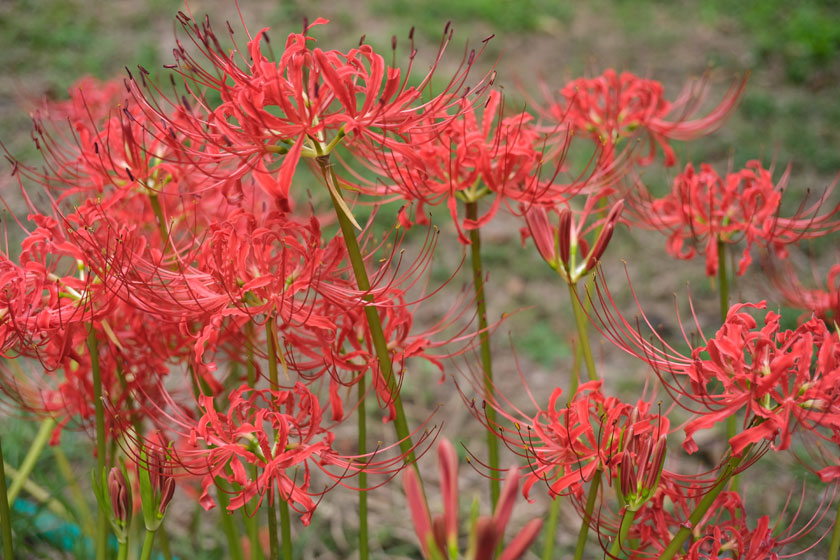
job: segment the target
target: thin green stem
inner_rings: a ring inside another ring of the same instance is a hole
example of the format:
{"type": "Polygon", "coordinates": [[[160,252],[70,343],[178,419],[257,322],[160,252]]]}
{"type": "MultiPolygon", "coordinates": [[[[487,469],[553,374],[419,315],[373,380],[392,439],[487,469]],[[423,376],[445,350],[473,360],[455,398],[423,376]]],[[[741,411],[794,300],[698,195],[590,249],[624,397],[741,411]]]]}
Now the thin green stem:
{"type": "Polygon", "coordinates": [[[588,321],[586,314],[578,298],[577,287],[575,283],[568,283],[570,297],[573,308],[576,326],[582,352],[587,369],[589,381],[594,381],[598,379],[597,373],[587,331],[588,321]]]}
{"type": "MultiPolygon", "coordinates": [[[[38,502],[43,505],[50,511],[65,521],[70,522],[74,522],[73,516],[66,508],[63,503],[59,501],[52,496],[51,492],[35,483],[31,480],[27,479],[23,486],[23,490],[38,502]]],[[[3,467],[8,476],[12,478],[16,476],[18,471],[10,465],[3,463],[3,467]]],[[[7,502],[9,506],[14,505],[7,502]]]]}
{"type": "MultiPolygon", "coordinates": [[[[276,328],[273,318],[269,318],[266,324],[267,346],[270,382],[273,390],[278,388],[278,370],[276,341],[276,328]]],[[[292,554],[292,546],[290,533],[288,505],[283,496],[280,496],[281,529],[283,533],[282,548],[284,560],[291,560],[292,554]]],[[[271,543],[271,560],[278,558],[277,523],[271,494],[273,490],[269,488],[268,503],[269,530],[271,543]]]]}
{"type": "Polygon", "coordinates": [[[150,202],[158,223],[158,229],[163,245],[162,254],[166,255],[170,243],[169,240],[169,234],[167,226],[160,202],[157,194],[151,192],[149,195],[150,202]]]}
{"type": "Polygon", "coordinates": [[[18,468],[18,475],[13,479],[8,491],[8,502],[13,503],[22,489],[23,485],[30,475],[42,452],[49,440],[56,423],[51,417],[47,417],[41,423],[39,430],[31,444],[29,449],[21,464],[18,468]]]}
{"type": "Polygon", "coordinates": [[[703,497],[689,517],[688,522],[683,524],[677,533],[660,556],[658,560],[671,560],[682,548],[684,542],[690,535],[693,527],[697,525],[726,486],[744,457],[750,450],[753,445],[750,445],[743,451],[741,456],[730,458],[722,469],[717,478],[714,485],[703,497]]]}
{"type": "Polygon", "coordinates": [[[155,531],[151,531],[147,529],[145,532],[145,535],[142,549],[140,557],[140,560],[150,560],[151,558],[155,536],[155,531]]]}
{"type": "Polygon", "coordinates": [[[599,490],[602,476],[602,472],[599,467],[595,472],[591,481],[587,497],[587,501],[585,507],[584,515],[579,532],[574,555],[574,560],[582,560],[587,539],[592,515],[599,490]]]}
{"type": "MultiPolygon", "coordinates": [[[[92,379],[94,394],[96,449],[97,453],[96,462],[96,477],[101,476],[106,467],[106,451],[105,428],[101,375],[98,352],[98,343],[94,327],[90,324],[88,333],[87,344],[91,363],[92,379]]],[[[102,509],[98,508],[96,539],[96,560],[105,560],[107,553],[108,521],[102,509]]]]}
{"type": "MultiPolygon", "coordinates": [[[[729,308],[729,281],[727,271],[727,251],[728,244],[718,237],[717,241],[718,261],[718,288],[720,300],[720,309],[721,323],[725,322],[729,308]]],[[[737,425],[737,418],[734,413],[726,418],[727,435],[729,439],[733,438],[738,432],[737,425]]],[[[730,490],[734,492],[738,492],[739,483],[738,476],[736,475],[731,478],[731,485],[730,490]]]]}
{"type": "MultiPolygon", "coordinates": [[[[494,390],[492,364],[488,327],[486,305],[486,295],[484,283],[484,276],[481,255],[481,243],[480,230],[476,228],[469,231],[471,260],[478,318],[480,350],[481,361],[484,374],[485,400],[492,401],[494,390]]],[[[486,433],[488,452],[489,466],[491,473],[499,472],[499,442],[494,429],[488,429],[486,433]]],[[[500,480],[494,476],[489,477],[491,504],[494,509],[500,494],[500,480]]],[[[477,220],[478,214],[477,202],[466,202],[466,219],[477,220]]],[[[492,406],[486,406],[485,412],[488,424],[491,428],[496,425],[496,409],[492,406]]]]}
{"type": "MultiPolygon", "coordinates": [[[[250,560],[263,560],[263,555],[261,545],[259,538],[259,525],[257,515],[249,516],[245,508],[240,508],[242,518],[250,544],[250,560]]],[[[254,480],[256,480],[256,475],[252,474],[254,480]]]]}
{"type": "Polygon", "coordinates": [[[551,504],[549,515],[544,531],[544,544],[542,558],[544,560],[554,560],[554,552],[561,501],[559,496],[555,496],[551,504]]]}
{"type": "Polygon", "coordinates": [[[270,386],[271,390],[277,390],[279,385],[277,354],[277,349],[275,344],[276,336],[276,329],[273,317],[269,317],[269,318],[265,325],[266,331],[268,361],[270,386]]]}
{"type": "Polygon", "coordinates": [[[2,438],[0,438],[0,531],[2,531],[3,552],[5,558],[14,558],[10,515],[10,508],[7,494],[6,481],[2,449],[2,438]]]}
{"type": "Polygon", "coordinates": [[[80,524],[85,534],[92,538],[95,536],[95,525],[93,519],[93,515],[89,507],[78,481],[78,476],[74,471],[64,452],[60,446],[56,446],[52,449],[55,462],[73,498],[80,520],[80,524]]]}
{"type": "Polygon", "coordinates": [[[271,502],[273,501],[273,485],[268,489],[266,497],[268,501],[268,504],[266,508],[269,538],[269,560],[279,560],[280,556],[279,557],[280,546],[278,536],[277,527],[276,510],[274,506],[271,502]]]}
{"type": "Polygon", "coordinates": [[[291,524],[289,507],[288,503],[281,494],[280,496],[279,510],[280,512],[280,526],[281,532],[283,560],[293,560],[293,550],[291,534],[291,524]]]}
{"type": "Polygon", "coordinates": [[[726,257],[727,251],[727,243],[718,238],[717,242],[718,258],[718,283],[720,302],[720,306],[721,322],[724,322],[727,316],[729,308],[729,288],[727,276],[727,261],[726,257]]]}
{"type": "Polygon", "coordinates": [[[633,524],[636,513],[637,512],[626,509],[623,515],[617,537],[613,542],[609,551],[609,556],[613,558],[619,558],[622,548],[628,541],[629,531],[633,524]]]}
{"type": "Polygon", "coordinates": [[[229,501],[229,497],[222,485],[222,477],[217,477],[215,481],[217,497],[219,502],[222,528],[228,543],[229,551],[229,557],[233,560],[244,560],[244,555],[239,538],[239,533],[234,521],[233,517],[228,509],[229,501]]]}
{"type": "MultiPolygon", "coordinates": [[[[367,487],[367,473],[363,469],[359,474],[359,488],[362,489],[358,492],[359,506],[359,556],[360,560],[367,560],[369,556],[368,494],[365,490],[367,487]]],[[[366,408],[365,404],[366,390],[366,377],[363,375],[359,377],[357,390],[358,392],[358,404],[357,416],[358,438],[357,449],[359,457],[367,454],[366,435],[366,408]]]]}
{"type": "Polygon", "coordinates": [[[840,500],[838,500],[838,509],[835,518],[834,526],[830,543],[828,558],[828,560],[838,560],[838,553],[840,550],[840,500]]]}
{"type": "Polygon", "coordinates": [[[119,544],[117,560],[127,560],[129,548],[127,540],[124,542],[120,542],[119,544]]]}
{"type": "MultiPolygon", "coordinates": [[[[385,382],[395,410],[394,426],[399,442],[400,448],[407,460],[417,469],[413,445],[398,386],[394,374],[390,354],[379,314],[375,306],[367,305],[364,310],[371,336],[377,356],[380,372],[385,382]]],[[[358,289],[363,292],[369,292],[371,287],[354,228],[353,223],[342,208],[343,200],[339,200],[341,195],[338,189],[338,181],[333,168],[327,156],[316,158],[326,182],[333,186],[329,190],[333,204],[357,284],[358,289]]],[[[368,295],[364,298],[370,302],[373,298],[368,295]]]]}

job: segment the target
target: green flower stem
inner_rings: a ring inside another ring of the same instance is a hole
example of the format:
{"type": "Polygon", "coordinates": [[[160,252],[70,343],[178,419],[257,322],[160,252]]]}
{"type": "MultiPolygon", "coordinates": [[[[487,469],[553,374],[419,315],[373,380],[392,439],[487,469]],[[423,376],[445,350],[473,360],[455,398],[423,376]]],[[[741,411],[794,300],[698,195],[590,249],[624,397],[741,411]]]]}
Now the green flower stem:
{"type": "Polygon", "coordinates": [[[283,560],[293,560],[293,552],[291,532],[291,524],[289,506],[284,496],[281,493],[279,507],[280,515],[280,530],[281,528],[282,550],[283,560]]]}
{"type": "Polygon", "coordinates": [[[0,529],[2,532],[3,554],[5,558],[14,559],[11,527],[9,502],[7,497],[5,471],[2,450],[2,440],[0,437],[0,529]]]}
{"type": "MultiPolygon", "coordinates": [[[[594,381],[598,379],[597,373],[587,331],[588,320],[585,312],[578,297],[577,286],[575,283],[568,283],[570,297],[573,308],[578,335],[580,340],[580,344],[587,370],[589,380],[594,381]]],[[[573,397],[577,389],[577,380],[573,379],[570,397],[573,397]]]]}
{"type": "MultiPolygon", "coordinates": [[[[359,486],[362,490],[358,492],[359,506],[359,556],[360,560],[368,560],[369,554],[368,494],[364,489],[367,488],[367,472],[363,469],[359,474],[359,486]]],[[[366,387],[366,376],[359,376],[358,387],[358,404],[357,416],[358,438],[357,448],[359,456],[363,456],[367,453],[366,436],[366,409],[365,405],[366,387]]]]}
{"type": "Polygon", "coordinates": [[[280,547],[277,530],[276,510],[272,503],[273,499],[273,485],[268,489],[266,497],[268,501],[266,509],[269,538],[269,560],[279,560],[279,553],[280,547]]]}
{"type": "Polygon", "coordinates": [[[609,556],[618,559],[622,549],[622,546],[628,542],[629,531],[633,524],[637,511],[633,510],[625,509],[625,511],[621,521],[619,532],[616,539],[613,542],[609,551],[609,556]]]}
{"type": "Polygon", "coordinates": [[[74,471],[61,447],[56,445],[52,450],[56,465],[72,495],[80,520],[80,524],[85,534],[93,538],[95,534],[93,515],[78,482],[78,476],[74,471]]]}
{"type": "Polygon", "coordinates": [[[549,515],[544,532],[544,545],[542,557],[543,560],[553,560],[557,528],[559,520],[559,514],[561,502],[560,496],[555,496],[551,504],[549,515]]]}
{"type": "Polygon", "coordinates": [[[237,529],[232,516],[227,508],[230,501],[228,494],[222,486],[222,477],[216,477],[216,496],[219,500],[219,513],[221,517],[222,526],[222,530],[228,543],[228,554],[232,560],[245,560],[245,556],[242,550],[242,545],[239,541],[239,530],[237,529]]]}
{"type": "Polygon", "coordinates": [[[683,543],[690,535],[693,529],[700,521],[732,477],[743,458],[750,451],[752,443],[744,449],[741,456],[730,458],[719,474],[714,485],[703,497],[689,517],[688,522],[682,526],[663,552],[660,556],[658,560],[671,560],[682,548],[683,543]]]}
{"type": "Polygon", "coordinates": [[[127,560],[129,548],[127,540],[124,542],[119,542],[119,544],[117,560],[127,560]]]}
{"type": "Polygon", "coordinates": [[[49,440],[56,423],[51,417],[47,417],[42,421],[38,432],[21,464],[18,469],[18,474],[13,480],[8,489],[8,504],[13,503],[22,489],[23,485],[30,475],[42,452],[49,440]]]}
{"type": "Polygon", "coordinates": [[[838,560],[838,551],[840,551],[840,500],[838,500],[838,509],[836,515],[829,549],[828,560],[838,560]]]}
{"type": "MultiPolygon", "coordinates": [[[[396,416],[394,424],[400,447],[407,461],[417,469],[416,460],[411,437],[398,386],[394,376],[391,360],[380,317],[376,308],[368,304],[364,310],[377,356],[381,374],[385,382],[395,408],[396,416]]],[[[324,178],[333,188],[329,189],[333,204],[357,284],[358,289],[363,292],[368,292],[371,288],[353,225],[350,219],[342,208],[344,204],[338,187],[338,181],[328,157],[320,157],[316,159],[321,168],[324,178]]],[[[370,302],[371,296],[365,297],[370,302]]]]}
{"type": "MultiPolygon", "coordinates": [[[[63,503],[54,498],[48,490],[35,483],[31,480],[27,479],[23,486],[23,490],[38,502],[43,505],[50,511],[62,519],[67,522],[75,522],[74,518],[66,508],[63,503]]],[[[5,463],[1,466],[9,476],[13,478],[17,475],[18,471],[13,467],[5,463]]],[[[5,502],[10,506],[9,502],[5,502]]]]}
{"type": "Polygon", "coordinates": [[[602,476],[602,471],[599,467],[595,472],[591,481],[585,507],[584,515],[579,532],[574,555],[574,560],[582,560],[589,530],[589,525],[592,519],[592,515],[599,490],[602,476]]]}
{"type": "MultiPolygon", "coordinates": [[[[469,231],[472,269],[478,319],[481,362],[484,374],[485,399],[492,401],[494,391],[491,352],[489,338],[486,305],[486,296],[481,255],[481,245],[480,230],[476,228],[469,231]]],[[[499,443],[494,429],[486,430],[488,450],[489,467],[492,473],[499,472],[499,443]]],[[[489,476],[491,503],[494,509],[500,494],[500,480],[494,476],[489,476]]],[[[477,202],[466,202],[466,218],[470,220],[478,220],[478,207],[477,202]]],[[[496,410],[492,405],[485,408],[488,425],[492,427],[496,425],[496,410]]]]}
{"type": "MultiPolygon", "coordinates": [[[[263,555],[261,545],[259,538],[259,527],[258,518],[255,516],[249,516],[245,509],[246,508],[241,508],[242,519],[244,523],[250,544],[250,560],[263,560],[263,555]]],[[[256,475],[254,470],[252,470],[253,479],[256,480],[256,475]]]]}
{"type": "Polygon", "coordinates": [[[228,542],[229,552],[229,557],[233,560],[244,560],[244,554],[242,550],[237,527],[236,527],[233,517],[228,510],[229,500],[228,494],[222,486],[222,481],[221,477],[217,477],[215,481],[217,497],[219,502],[222,529],[228,542]]]}
{"type": "Polygon", "coordinates": [[[155,535],[155,531],[151,531],[147,529],[145,532],[145,535],[142,549],[140,557],[140,560],[150,560],[153,548],[154,541],[155,535]]]}
{"type": "MultiPolygon", "coordinates": [[[[103,403],[101,375],[98,352],[98,343],[94,327],[90,324],[87,340],[87,344],[91,362],[92,379],[94,395],[96,445],[97,454],[96,461],[96,470],[97,476],[101,476],[106,467],[106,451],[104,409],[103,403]]],[[[96,541],[96,560],[105,560],[107,553],[108,521],[102,509],[98,507],[96,541]]]]}
{"type": "MultiPolygon", "coordinates": [[[[266,323],[266,332],[269,373],[271,388],[276,391],[278,385],[278,370],[276,341],[276,327],[272,316],[266,323]]],[[[267,499],[268,497],[267,509],[270,544],[270,560],[275,560],[279,559],[280,544],[278,540],[276,512],[273,502],[273,484],[268,489],[267,499]]],[[[291,546],[290,535],[287,539],[288,523],[288,505],[281,494],[280,498],[281,522],[283,521],[283,512],[284,508],[286,518],[282,528],[283,534],[282,546],[284,560],[291,560],[291,546]]]]}
{"type": "MultiPolygon", "coordinates": [[[[721,323],[725,322],[729,308],[729,287],[727,271],[727,249],[728,245],[718,237],[717,241],[718,261],[718,284],[720,301],[721,323]]],[[[738,434],[736,414],[727,417],[726,421],[727,433],[727,437],[730,439],[738,434]]],[[[731,478],[731,491],[738,492],[739,484],[738,476],[736,475],[731,478]]]]}
{"type": "Polygon", "coordinates": [[[727,244],[718,237],[717,243],[718,257],[718,282],[720,302],[721,322],[724,322],[727,316],[729,308],[729,289],[727,275],[727,244]]]}
{"type": "Polygon", "coordinates": [[[150,193],[149,196],[151,206],[157,219],[159,234],[163,243],[162,254],[165,256],[170,245],[168,229],[159,199],[157,193],[150,193]]]}

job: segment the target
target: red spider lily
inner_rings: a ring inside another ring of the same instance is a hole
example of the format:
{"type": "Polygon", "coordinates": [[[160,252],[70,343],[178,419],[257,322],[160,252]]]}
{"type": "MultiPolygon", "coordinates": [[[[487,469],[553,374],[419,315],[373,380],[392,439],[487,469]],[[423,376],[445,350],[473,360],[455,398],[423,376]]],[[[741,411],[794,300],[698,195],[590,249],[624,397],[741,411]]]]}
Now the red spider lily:
{"type": "Polygon", "coordinates": [[[4,356],[11,352],[33,356],[44,356],[42,361],[47,369],[54,369],[68,353],[76,359],[71,341],[74,327],[84,329],[85,324],[108,313],[114,301],[94,280],[86,276],[83,251],[69,240],[57,221],[47,216],[34,214],[29,217],[37,226],[22,242],[18,265],[5,255],[0,255],[0,280],[3,288],[0,294],[0,351],[4,356]]]}
{"type": "Polygon", "coordinates": [[[303,384],[297,383],[290,391],[258,390],[244,385],[233,391],[229,397],[230,405],[227,414],[216,411],[213,397],[199,396],[199,406],[202,415],[197,421],[175,420],[187,426],[191,423],[186,447],[173,450],[173,460],[192,474],[203,474],[201,504],[208,509],[215,505],[207,492],[219,476],[236,487],[228,508],[232,510],[245,506],[252,497],[259,496],[259,502],[271,488],[277,488],[271,499],[282,499],[301,515],[303,523],[308,524],[318,499],[329,488],[314,492],[310,491],[312,466],[317,468],[338,484],[362,470],[392,476],[406,465],[402,456],[375,462],[374,457],[385,450],[362,457],[342,457],[333,447],[335,437],[330,427],[323,424],[323,410],[316,396],[303,384]],[[256,466],[257,474],[254,478],[246,466],[256,466]]]}
{"type": "Polygon", "coordinates": [[[615,157],[615,149],[621,140],[634,137],[641,133],[648,137],[650,148],[648,154],[636,160],[641,166],[652,163],[657,145],[661,147],[665,156],[664,166],[672,166],[676,160],[669,140],[686,141],[708,134],[719,127],[734,107],[746,84],[746,77],[732,86],[720,104],[705,116],[694,118],[701,108],[707,94],[708,84],[706,80],[686,85],[680,95],[672,102],[665,98],[662,84],[654,80],[641,78],[628,72],[617,73],[609,68],[600,76],[592,79],[580,78],[569,83],[560,90],[558,97],[544,89],[544,93],[549,105],[541,111],[549,119],[589,135],[603,150],[601,158],[611,162],[615,157]]]}
{"type": "Polygon", "coordinates": [[[594,209],[597,199],[594,195],[586,198],[584,209],[577,217],[578,223],[574,224],[575,218],[574,213],[570,207],[566,206],[549,210],[536,206],[522,211],[528,228],[521,229],[523,247],[528,236],[532,237],[540,254],[550,267],[559,273],[567,283],[575,284],[593,269],[604,254],[618,222],[623,208],[623,200],[619,200],[605,217],[585,227],[587,220],[594,209]],[[591,249],[584,236],[593,231],[598,231],[597,237],[591,249]],[[549,211],[557,215],[558,223],[556,227],[549,222],[549,211]]]}
{"type": "Polygon", "coordinates": [[[443,128],[437,127],[418,127],[406,133],[407,142],[412,149],[370,152],[368,159],[379,163],[374,169],[394,182],[386,185],[356,185],[364,192],[378,196],[396,195],[404,200],[417,203],[413,220],[402,209],[400,221],[408,227],[414,222],[425,223],[424,206],[446,202],[462,244],[470,243],[464,231],[479,228],[491,220],[503,203],[508,206],[512,202],[547,204],[564,200],[597,181],[576,180],[565,185],[556,182],[563,161],[554,164],[554,158],[561,160],[566,146],[551,146],[559,135],[547,138],[532,125],[532,116],[525,112],[505,117],[502,94],[495,90],[490,92],[481,113],[467,99],[461,100],[459,116],[443,128]],[[473,219],[459,217],[458,202],[473,203],[487,196],[493,197],[490,207],[482,216],[473,219]],[[541,172],[552,165],[555,170],[541,177],[541,172]]]}
{"type": "Polygon", "coordinates": [[[407,86],[415,52],[412,45],[411,63],[405,74],[385,64],[383,57],[364,44],[347,52],[311,48],[314,38],[305,34],[314,26],[328,23],[320,17],[300,33],[288,35],[283,52],[275,62],[263,52],[269,44],[266,28],[253,37],[246,29],[248,42],[244,51],[238,48],[230,28],[234,49],[228,53],[221,45],[207,18],[200,24],[181,12],[178,19],[197,51],[195,56],[179,41],[174,53],[176,62],[172,67],[183,80],[187,95],[179,95],[174,87],[172,99],[165,97],[160,88],[148,82],[145,70],[141,69],[142,88],[133,78],[127,83],[132,93],[149,117],[147,121],[161,141],[168,141],[185,157],[213,176],[221,176],[216,165],[233,160],[225,169],[224,175],[237,177],[245,173],[262,157],[283,156],[270,194],[278,198],[287,198],[291,179],[301,157],[312,158],[329,154],[337,143],[343,141],[351,145],[389,146],[402,143],[395,137],[418,125],[428,127],[429,119],[448,120],[450,109],[456,108],[465,93],[462,89],[476,55],[472,53],[437,95],[423,98],[452,34],[448,27],[432,69],[417,86],[407,86]],[[209,106],[203,91],[216,90],[222,98],[218,107],[209,106]]]}
{"type": "Polygon", "coordinates": [[[149,133],[145,117],[131,98],[125,99],[126,94],[121,81],[100,83],[86,77],[70,89],[71,101],[46,103],[33,114],[34,129],[32,134],[36,147],[44,158],[44,168],[36,169],[22,164],[7,154],[17,173],[43,185],[49,192],[56,194],[58,202],[77,195],[82,201],[87,197],[95,197],[112,190],[110,197],[115,199],[137,194],[156,195],[170,183],[190,174],[189,166],[162,141],[149,133]],[[122,97],[114,91],[119,82],[122,97]]]}
{"type": "MultiPolygon", "coordinates": [[[[478,517],[470,527],[469,548],[463,555],[459,553],[458,536],[458,461],[455,449],[448,440],[444,439],[438,445],[438,453],[444,509],[444,513],[431,518],[426,500],[416,472],[412,469],[406,469],[403,476],[404,490],[424,559],[442,559],[489,560],[496,557],[496,550],[502,541],[506,527],[512,514],[520,476],[517,468],[509,469],[499,500],[491,517],[478,517]]],[[[514,560],[521,557],[535,540],[542,526],[542,519],[533,519],[527,523],[502,551],[498,557],[503,560],[514,560]]]]}
{"type": "Polygon", "coordinates": [[[795,528],[800,511],[796,511],[786,526],[780,526],[782,515],[776,525],[771,525],[768,515],[761,516],[751,528],[750,518],[739,494],[734,492],[722,492],[714,501],[696,526],[692,526],[686,520],[705,494],[703,489],[691,486],[683,487],[665,484],[658,494],[636,514],[629,534],[628,545],[621,548],[630,560],[639,560],[658,557],[681,527],[687,527],[692,530],[693,537],[688,547],[674,557],[683,560],[764,560],[780,558],[782,549],[811,532],[822,519],[830,502],[824,501],[811,518],[799,530],[795,528]]]}
{"type": "Polygon", "coordinates": [[[737,274],[742,275],[751,262],[750,249],[755,244],[771,249],[780,257],[786,256],[786,246],[804,239],[816,238],[840,228],[840,221],[834,217],[840,209],[840,204],[823,214],[818,214],[830,190],[811,206],[801,206],[792,217],[780,217],[782,193],[788,182],[789,167],[777,184],[773,184],[771,171],[763,169],[759,161],[750,161],[743,170],[720,177],[711,166],[704,163],[698,173],[690,163],[683,173],[675,177],[673,191],[663,199],[632,202],[641,219],[637,225],[669,233],[667,250],[674,258],[691,259],[699,252],[706,255],[706,275],[715,276],[718,266],[718,243],[736,244],[743,240],[745,246],[737,274]]]}
{"type": "MultiPolygon", "coordinates": [[[[564,392],[558,388],[553,391],[545,408],[538,404],[529,392],[532,403],[539,411],[535,415],[527,414],[514,406],[501,395],[483,405],[493,406],[501,416],[514,424],[515,432],[501,425],[488,425],[505,443],[508,447],[527,461],[530,470],[522,491],[527,497],[535,484],[544,483],[552,496],[569,495],[579,501],[583,494],[583,484],[591,479],[596,470],[603,470],[610,479],[621,479],[620,467],[625,453],[630,454],[633,464],[640,465],[644,462],[644,441],[651,438],[656,440],[669,433],[670,425],[667,417],[652,412],[650,403],[642,399],[634,406],[604,395],[601,391],[602,381],[590,381],[580,386],[570,403],[561,401],[564,392]]],[[[472,408],[479,419],[486,423],[486,417],[475,409],[473,403],[472,408]]]]}
{"type": "Polygon", "coordinates": [[[774,285],[782,297],[785,305],[803,310],[809,314],[813,313],[829,325],[836,325],[840,319],[840,264],[836,264],[829,269],[824,288],[815,289],[807,287],[797,278],[790,265],[785,265],[781,273],[772,267],[769,271],[769,275],[774,285]]]}
{"type": "Polygon", "coordinates": [[[596,284],[598,295],[593,312],[599,330],[618,347],[651,364],[667,389],[677,400],[691,400],[697,407],[684,406],[697,416],[685,425],[686,439],[683,445],[689,453],[698,449],[692,437],[699,430],[708,428],[742,411],[746,412],[742,431],[729,440],[735,455],[739,454],[752,443],[767,441],[777,450],[789,448],[792,431],[799,425],[810,432],[819,428],[834,429],[840,424],[840,397],[836,389],[840,376],[840,340],[816,317],[793,330],[781,330],[779,314],[768,312],[761,327],[747,310],[763,309],[766,304],[738,304],[731,307],[723,325],[713,338],[703,340],[703,345],[694,345],[682,331],[691,350],[687,356],[676,350],[658,335],[643,315],[642,320],[653,333],[654,342],[650,342],[616,310],[605,284],[600,278],[596,284]]]}

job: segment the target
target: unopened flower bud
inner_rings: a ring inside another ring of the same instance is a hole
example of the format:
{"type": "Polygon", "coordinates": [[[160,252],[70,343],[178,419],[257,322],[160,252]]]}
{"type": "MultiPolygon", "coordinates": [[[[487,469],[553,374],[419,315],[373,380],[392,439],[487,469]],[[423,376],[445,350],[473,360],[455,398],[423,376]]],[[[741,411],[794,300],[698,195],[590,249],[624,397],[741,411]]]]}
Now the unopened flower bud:
{"type": "Polygon", "coordinates": [[[131,512],[131,503],[130,490],[122,470],[114,466],[109,472],[107,479],[108,490],[114,516],[117,521],[125,526],[129,524],[131,512]]]}
{"type": "Polygon", "coordinates": [[[617,222],[623,209],[624,204],[624,200],[619,200],[612,208],[606,219],[603,227],[592,249],[588,255],[586,270],[591,270],[601,258],[613,234],[617,222]]]}

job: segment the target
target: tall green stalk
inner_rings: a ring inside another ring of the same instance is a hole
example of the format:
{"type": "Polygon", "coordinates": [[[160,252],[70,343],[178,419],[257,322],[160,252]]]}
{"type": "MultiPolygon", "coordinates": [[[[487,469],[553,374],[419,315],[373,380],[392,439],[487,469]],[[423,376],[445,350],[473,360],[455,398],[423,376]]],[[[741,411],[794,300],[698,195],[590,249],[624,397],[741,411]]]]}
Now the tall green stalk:
{"type": "Polygon", "coordinates": [[[718,237],[717,243],[718,259],[718,283],[720,302],[720,314],[722,322],[726,320],[729,308],[729,288],[727,274],[727,244],[718,237]]]}
{"type": "MultiPolygon", "coordinates": [[[[484,283],[484,276],[481,255],[481,245],[480,230],[476,228],[469,231],[471,259],[479,330],[480,354],[484,378],[485,396],[486,400],[492,400],[494,391],[491,349],[490,350],[486,305],[486,295],[484,283]]],[[[492,474],[499,472],[499,442],[494,429],[496,422],[496,409],[492,406],[487,406],[485,412],[490,429],[486,431],[489,465],[492,474]]],[[[492,508],[494,508],[499,498],[500,492],[500,482],[498,478],[490,475],[489,479],[492,508]]],[[[478,202],[466,202],[466,218],[470,220],[478,220],[478,202]]]]}
{"type": "MultiPolygon", "coordinates": [[[[358,492],[359,506],[359,556],[360,560],[367,560],[369,556],[368,494],[364,489],[367,488],[367,473],[363,469],[359,474],[359,486],[362,490],[358,492]]],[[[359,455],[363,456],[367,453],[366,436],[366,409],[365,405],[366,389],[366,377],[363,375],[359,377],[357,390],[359,406],[357,413],[357,421],[358,435],[357,450],[359,455]]]]}
{"type": "Polygon", "coordinates": [[[272,487],[268,489],[268,503],[266,508],[267,516],[267,521],[269,537],[269,560],[279,560],[279,553],[280,547],[277,529],[276,509],[272,503],[273,489],[273,484],[272,487]]]}
{"type": "Polygon", "coordinates": [[[584,515],[579,532],[574,555],[574,560],[582,560],[588,535],[590,524],[600,486],[602,475],[602,471],[599,467],[595,472],[591,481],[587,497],[587,501],[585,507],[584,515]]]}
{"type": "MultiPolygon", "coordinates": [[[[270,385],[272,390],[277,390],[279,381],[277,357],[277,349],[275,344],[276,336],[276,330],[273,317],[269,317],[265,325],[266,333],[270,385]]],[[[273,483],[267,488],[267,516],[269,532],[270,554],[271,560],[278,560],[279,556],[280,544],[278,539],[276,513],[273,496],[274,492],[273,483]]],[[[284,556],[287,543],[283,542],[284,556]]],[[[284,500],[282,496],[279,496],[280,500],[284,500]]],[[[290,547],[292,543],[288,543],[290,547]]]]}
{"type": "Polygon", "coordinates": [[[838,500],[838,509],[835,518],[834,526],[830,543],[828,558],[828,560],[838,560],[838,552],[840,552],[840,500],[838,500]]]}
{"type": "MultiPolygon", "coordinates": [[[[96,463],[96,476],[101,476],[106,467],[106,451],[104,409],[102,395],[101,373],[98,352],[98,343],[94,327],[90,324],[87,342],[91,363],[92,379],[94,395],[96,445],[97,452],[96,463]]],[[[108,520],[100,507],[98,510],[96,540],[96,560],[105,560],[107,552],[108,520]]]]}
{"type": "Polygon", "coordinates": [[[13,549],[10,515],[10,507],[6,490],[6,481],[2,448],[2,438],[0,438],[0,529],[2,533],[3,549],[4,557],[9,559],[14,558],[13,549]]]}
{"type": "Polygon", "coordinates": [[[634,522],[636,511],[627,509],[622,517],[618,535],[611,545],[609,552],[610,557],[615,558],[619,558],[623,545],[627,543],[628,539],[629,531],[634,522]]]}
{"type": "MultiPolygon", "coordinates": [[[[385,382],[395,410],[394,425],[400,447],[408,462],[412,463],[416,469],[416,459],[406,417],[398,387],[393,370],[390,354],[379,314],[375,306],[367,305],[364,310],[382,376],[385,382]]],[[[344,204],[338,187],[338,181],[328,156],[316,158],[325,180],[331,187],[329,191],[345,244],[358,289],[363,292],[368,292],[371,287],[359,246],[353,224],[343,208],[344,204]]],[[[371,301],[371,297],[367,295],[366,300],[371,301]]]]}
{"type": "Polygon", "coordinates": [[[293,550],[291,536],[291,527],[290,514],[288,502],[281,494],[279,507],[280,517],[283,560],[293,560],[293,550]]]}
{"type": "MultiPolygon", "coordinates": [[[[727,271],[727,244],[721,239],[717,238],[718,264],[718,286],[720,301],[721,324],[725,323],[729,308],[729,281],[727,271]]],[[[727,417],[726,422],[728,440],[737,435],[737,416],[734,414],[727,417]]],[[[738,492],[739,484],[739,480],[737,474],[731,478],[731,491],[738,492]]]]}
{"type": "Polygon", "coordinates": [[[18,468],[18,474],[13,480],[8,489],[8,502],[13,503],[35,466],[42,452],[49,440],[56,423],[51,417],[47,417],[41,423],[39,430],[31,444],[29,449],[21,464],[18,468]]]}
{"type": "Polygon", "coordinates": [[[553,560],[556,537],[556,531],[559,520],[559,512],[561,503],[560,496],[555,496],[552,501],[548,520],[545,526],[545,538],[542,559],[545,560],[553,560]]]}
{"type": "Polygon", "coordinates": [[[222,486],[222,477],[216,477],[215,482],[217,495],[220,507],[219,510],[222,529],[228,543],[229,553],[230,560],[244,560],[244,554],[238,536],[238,530],[234,522],[234,519],[228,510],[229,500],[228,494],[222,486]]]}
{"type": "Polygon", "coordinates": [[[741,456],[730,458],[719,474],[714,485],[703,497],[689,517],[688,522],[683,524],[677,533],[660,556],[658,560],[671,560],[682,548],[684,542],[690,535],[693,527],[697,525],[722,491],[727,485],[745,456],[750,452],[751,444],[744,449],[741,456]]]}
{"type": "MultiPolygon", "coordinates": [[[[577,286],[575,283],[568,283],[570,298],[573,308],[574,316],[580,344],[587,370],[589,380],[594,381],[598,379],[597,373],[587,331],[588,320],[585,312],[578,297],[577,286]]],[[[573,385],[569,395],[574,396],[577,389],[577,382],[576,377],[573,380],[573,385]]]]}
{"type": "Polygon", "coordinates": [[[143,545],[140,557],[140,560],[150,560],[152,554],[155,535],[155,531],[151,531],[147,529],[145,533],[143,545]]]}

